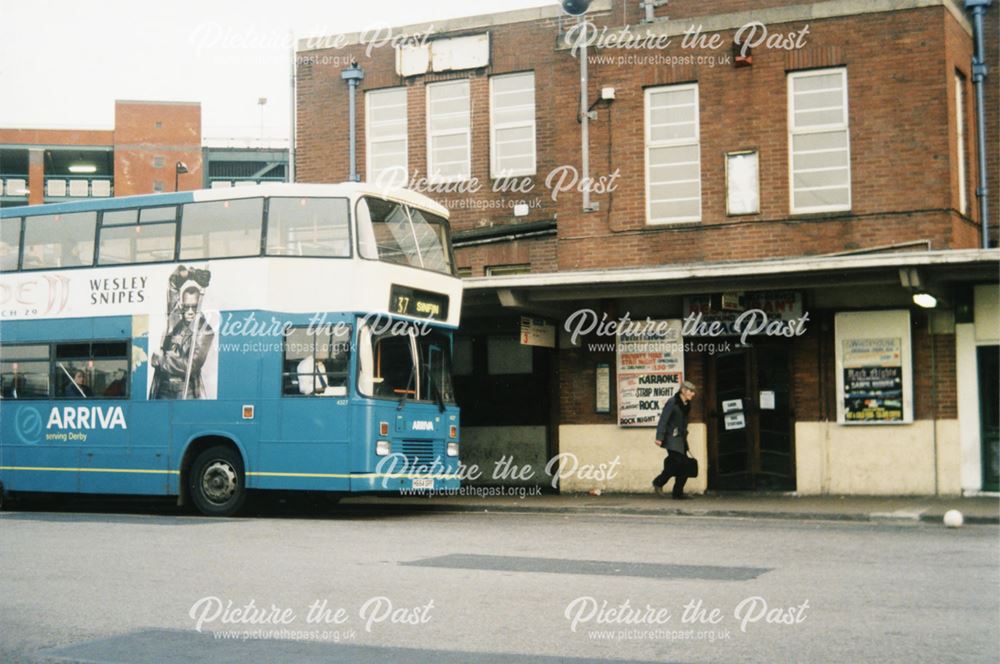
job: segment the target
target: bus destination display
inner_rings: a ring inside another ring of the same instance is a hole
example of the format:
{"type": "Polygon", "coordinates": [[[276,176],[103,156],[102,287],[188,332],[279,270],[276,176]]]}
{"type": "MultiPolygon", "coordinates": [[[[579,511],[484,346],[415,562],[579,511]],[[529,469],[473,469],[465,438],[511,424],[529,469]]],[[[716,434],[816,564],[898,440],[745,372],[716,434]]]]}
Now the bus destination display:
{"type": "Polygon", "coordinates": [[[393,314],[432,319],[447,319],[449,300],[447,295],[420,290],[394,284],[391,288],[390,295],[389,311],[393,314]]]}

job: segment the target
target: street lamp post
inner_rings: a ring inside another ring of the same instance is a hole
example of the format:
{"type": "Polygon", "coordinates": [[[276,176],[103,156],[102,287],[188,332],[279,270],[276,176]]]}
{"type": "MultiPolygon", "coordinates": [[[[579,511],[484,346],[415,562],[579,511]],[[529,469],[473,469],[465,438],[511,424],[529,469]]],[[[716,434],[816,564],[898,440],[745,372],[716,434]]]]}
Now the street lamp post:
{"type": "Polygon", "coordinates": [[[178,191],[179,179],[179,174],[185,174],[189,172],[187,165],[182,161],[177,161],[175,165],[175,187],[174,192],[178,191]]]}

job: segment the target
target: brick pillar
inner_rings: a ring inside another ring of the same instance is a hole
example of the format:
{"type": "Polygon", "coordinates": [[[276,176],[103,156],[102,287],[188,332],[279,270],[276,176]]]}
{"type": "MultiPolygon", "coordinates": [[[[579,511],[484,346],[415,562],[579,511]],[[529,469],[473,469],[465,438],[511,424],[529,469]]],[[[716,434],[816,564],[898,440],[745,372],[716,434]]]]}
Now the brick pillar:
{"type": "Polygon", "coordinates": [[[32,205],[44,203],[44,149],[38,148],[29,148],[29,155],[28,181],[29,197],[28,203],[32,205]]]}

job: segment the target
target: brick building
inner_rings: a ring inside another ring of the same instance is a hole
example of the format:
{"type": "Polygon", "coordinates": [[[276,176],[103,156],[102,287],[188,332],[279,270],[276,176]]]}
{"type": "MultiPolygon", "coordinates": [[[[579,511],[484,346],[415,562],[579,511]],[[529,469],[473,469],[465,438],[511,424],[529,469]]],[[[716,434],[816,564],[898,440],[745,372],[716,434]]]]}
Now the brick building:
{"type": "MultiPolygon", "coordinates": [[[[997,489],[998,251],[980,247],[976,119],[971,79],[972,25],[954,0],[793,1],[727,2],[596,0],[587,14],[589,31],[552,6],[399,28],[387,45],[356,33],[300,41],[297,75],[297,180],[310,182],[340,181],[349,176],[349,87],[341,75],[353,60],[363,72],[357,99],[357,169],[363,178],[420,188],[451,209],[457,266],[469,278],[455,360],[463,417],[464,458],[481,464],[505,455],[535,468],[534,481],[546,481],[546,459],[571,452],[581,465],[616,467],[614,478],[581,472],[562,478],[561,489],[645,490],[660,460],[648,427],[682,375],[703,387],[692,411],[691,446],[707,471],[691,483],[697,489],[769,489],[816,493],[952,493],[997,489]],[[592,311],[597,320],[667,321],[686,343],[683,350],[636,335],[622,340],[600,327],[572,338],[579,311],[592,311]],[[580,41],[588,41],[589,208],[581,187],[580,41]],[[774,325],[742,337],[753,310],[765,311],[774,325]]],[[[986,44],[994,77],[997,69],[997,20],[988,20],[986,44]]],[[[997,135],[986,135],[991,182],[997,182],[997,135]]],[[[993,190],[989,226],[996,237],[998,204],[993,190]]]]}
{"type": "Polygon", "coordinates": [[[0,206],[50,203],[89,197],[121,196],[255,183],[288,180],[288,150],[284,148],[252,148],[232,145],[230,141],[217,141],[203,147],[200,102],[129,101],[119,100],[115,104],[113,128],[104,130],[0,128],[0,206]]]}
{"type": "Polygon", "coordinates": [[[197,189],[201,182],[201,106],[195,102],[119,101],[115,102],[114,125],[111,130],[67,130],[0,128],[0,177],[4,186],[0,203],[6,206],[55,202],[81,197],[122,196],[174,190],[176,174],[179,189],[197,189]],[[177,161],[187,166],[187,173],[175,173],[177,161]]]}

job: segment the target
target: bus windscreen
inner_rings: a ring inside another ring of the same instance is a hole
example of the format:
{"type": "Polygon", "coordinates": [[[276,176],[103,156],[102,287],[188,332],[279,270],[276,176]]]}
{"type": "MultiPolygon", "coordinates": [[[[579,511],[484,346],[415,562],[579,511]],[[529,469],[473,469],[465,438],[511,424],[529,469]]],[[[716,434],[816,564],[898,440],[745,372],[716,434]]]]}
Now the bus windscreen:
{"type": "Polygon", "coordinates": [[[392,201],[365,196],[359,203],[358,219],[361,255],[366,258],[431,270],[452,275],[452,264],[449,246],[448,226],[444,219],[434,214],[392,201]]]}

